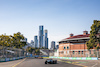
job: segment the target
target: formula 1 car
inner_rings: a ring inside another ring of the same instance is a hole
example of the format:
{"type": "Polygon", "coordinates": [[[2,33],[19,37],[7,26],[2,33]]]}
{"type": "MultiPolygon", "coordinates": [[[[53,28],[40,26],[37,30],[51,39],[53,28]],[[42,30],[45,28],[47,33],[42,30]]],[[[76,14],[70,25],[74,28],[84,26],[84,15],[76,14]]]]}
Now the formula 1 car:
{"type": "Polygon", "coordinates": [[[38,59],[43,59],[43,57],[38,57],[38,59]]]}
{"type": "Polygon", "coordinates": [[[57,60],[49,59],[48,58],[45,62],[45,64],[49,63],[50,64],[57,64],[57,60]]]}

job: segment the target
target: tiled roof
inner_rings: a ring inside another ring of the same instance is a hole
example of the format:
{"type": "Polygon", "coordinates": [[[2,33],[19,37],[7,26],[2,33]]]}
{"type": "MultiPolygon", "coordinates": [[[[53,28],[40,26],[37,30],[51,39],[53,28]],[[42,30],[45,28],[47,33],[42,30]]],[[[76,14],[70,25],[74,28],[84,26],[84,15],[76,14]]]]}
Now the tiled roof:
{"type": "Polygon", "coordinates": [[[90,34],[82,35],[84,34],[80,35],[77,35],[70,37],[64,39],[58,42],[69,40],[73,40],[82,39],[88,39],[90,34]]]}
{"type": "Polygon", "coordinates": [[[90,34],[86,34],[88,35],[76,35],[65,39],[69,39],[80,38],[89,37],[90,34]]]}

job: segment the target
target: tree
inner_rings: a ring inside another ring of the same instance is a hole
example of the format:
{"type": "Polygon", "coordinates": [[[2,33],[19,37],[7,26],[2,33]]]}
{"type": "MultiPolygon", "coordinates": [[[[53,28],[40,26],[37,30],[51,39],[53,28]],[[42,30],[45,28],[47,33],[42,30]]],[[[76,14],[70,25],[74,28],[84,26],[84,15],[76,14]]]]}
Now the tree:
{"type": "Polygon", "coordinates": [[[19,32],[17,33],[16,33],[12,36],[13,35],[7,36],[9,35],[0,35],[0,46],[2,46],[3,50],[3,58],[4,56],[4,49],[6,49],[8,47],[14,48],[12,47],[17,48],[21,48],[22,50],[22,46],[23,48],[26,44],[25,40],[24,42],[23,39],[24,41],[24,36],[19,32]]]}
{"type": "Polygon", "coordinates": [[[0,38],[0,46],[3,46],[3,58],[4,56],[4,48],[8,46],[10,46],[10,37],[6,35],[1,35],[0,38]]]}
{"type": "Polygon", "coordinates": [[[35,52],[38,56],[40,53],[40,49],[36,49],[35,52]]]}
{"type": "Polygon", "coordinates": [[[98,49],[100,49],[100,45],[99,47],[100,43],[100,21],[94,20],[94,23],[91,27],[90,36],[90,40],[87,42],[86,43],[87,47],[90,53],[90,49],[93,49],[95,47],[97,50],[97,58],[98,56],[98,49]],[[99,36],[99,37],[98,38],[98,36],[99,36]],[[99,45],[98,46],[98,44],[99,44],[99,45]]]}
{"type": "Polygon", "coordinates": [[[19,32],[17,33],[16,33],[12,36],[13,35],[7,36],[9,35],[0,35],[0,46],[13,47],[17,48],[21,48],[26,45],[26,42],[20,40],[24,40],[24,36],[19,32]]]}
{"type": "Polygon", "coordinates": [[[98,39],[97,35],[99,34],[100,28],[100,21],[94,20],[94,23],[91,27],[90,36],[90,40],[86,43],[88,50],[91,49],[93,49],[93,47],[96,47],[96,49],[99,49],[100,47],[99,48],[98,43],[100,43],[100,36],[98,39]]]}
{"type": "Polygon", "coordinates": [[[12,39],[13,45],[15,48],[21,48],[26,45],[26,42],[24,42],[20,41],[24,39],[24,36],[19,32],[17,33],[15,33],[12,37],[11,35],[12,39]]]}
{"type": "Polygon", "coordinates": [[[0,45],[3,46],[10,46],[10,37],[6,35],[1,35],[0,38],[0,45]]]}
{"type": "Polygon", "coordinates": [[[33,51],[35,51],[35,48],[29,47],[28,46],[27,51],[32,54],[33,51]]]}

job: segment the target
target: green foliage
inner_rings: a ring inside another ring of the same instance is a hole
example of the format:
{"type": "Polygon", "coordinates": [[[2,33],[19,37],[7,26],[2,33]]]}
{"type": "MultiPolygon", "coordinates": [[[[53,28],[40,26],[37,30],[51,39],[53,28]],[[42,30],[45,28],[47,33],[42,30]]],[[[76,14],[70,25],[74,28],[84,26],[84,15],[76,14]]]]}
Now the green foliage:
{"type": "Polygon", "coordinates": [[[16,33],[12,36],[10,37],[12,37],[13,45],[15,48],[21,48],[26,45],[26,42],[22,42],[20,41],[24,39],[24,36],[19,32],[17,33],[16,33]]]}
{"type": "Polygon", "coordinates": [[[32,54],[33,51],[36,55],[40,53],[40,49],[29,47],[28,46],[27,51],[32,54]]]}
{"type": "Polygon", "coordinates": [[[11,47],[17,48],[21,48],[26,45],[26,42],[24,42],[20,41],[24,39],[24,36],[19,32],[17,33],[16,33],[12,36],[13,35],[7,36],[9,35],[0,35],[0,46],[11,47]]]}
{"type": "Polygon", "coordinates": [[[43,46],[42,49],[45,49],[43,46]]]}
{"type": "Polygon", "coordinates": [[[28,47],[27,50],[29,52],[32,54],[32,53],[35,49],[36,48],[28,47]]]}
{"type": "Polygon", "coordinates": [[[36,55],[39,55],[40,53],[40,49],[36,49],[35,52],[36,55]]]}
{"type": "Polygon", "coordinates": [[[98,32],[100,29],[100,21],[94,20],[94,23],[91,27],[90,36],[90,40],[87,42],[86,43],[88,49],[93,49],[91,48],[96,47],[96,49],[99,49],[100,47],[96,44],[100,43],[100,35],[98,39],[97,34],[100,34],[98,32]]]}
{"type": "Polygon", "coordinates": [[[10,46],[10,37],[6,35],[1,35],[0,38],[0,46],[10,46]]]}
{"type": "Polygon", "coordinates": [[[41,50],[37,49],[36,48],[35,53],[39,53],[40,51],[41,50]]]}

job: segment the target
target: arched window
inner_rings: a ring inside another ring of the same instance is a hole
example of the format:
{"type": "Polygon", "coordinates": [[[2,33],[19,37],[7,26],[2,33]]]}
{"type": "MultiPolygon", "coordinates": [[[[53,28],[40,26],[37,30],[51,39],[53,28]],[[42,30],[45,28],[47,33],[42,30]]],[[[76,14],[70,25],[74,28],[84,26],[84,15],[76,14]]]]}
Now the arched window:
{"type": "Polygon", "coordinates": [[[63,48],[66,49],[66,47],[63,48]]]}
{"type": "Polygon", "coordinates": [[[73,51],[73,54],[75,54],[75,51],[73,51]]]}
{"type": "Polygon", "coordinates": [[[80,54],[80,51],[78,51],[78,54],[80,54]]]}
{"type": "Polygon", "coordinates": [[[69,49],[69,46],[67,46],[67,49],[69,49]]]}
{"type": "Polygon", "coordinates": [[[82,53],[83,55],[83,50],[82,53]]]}

